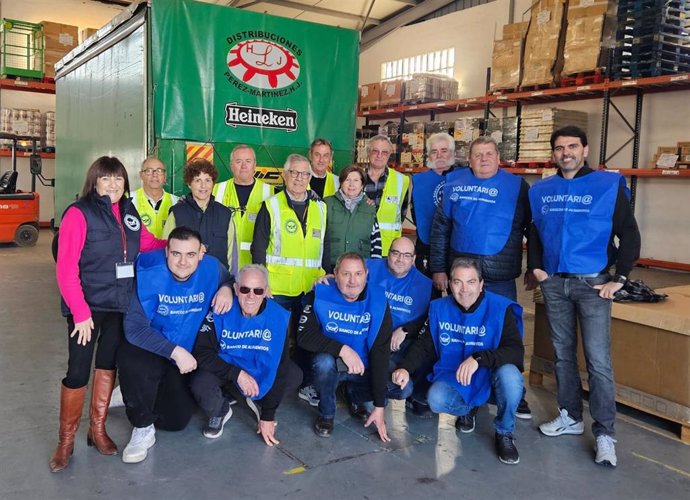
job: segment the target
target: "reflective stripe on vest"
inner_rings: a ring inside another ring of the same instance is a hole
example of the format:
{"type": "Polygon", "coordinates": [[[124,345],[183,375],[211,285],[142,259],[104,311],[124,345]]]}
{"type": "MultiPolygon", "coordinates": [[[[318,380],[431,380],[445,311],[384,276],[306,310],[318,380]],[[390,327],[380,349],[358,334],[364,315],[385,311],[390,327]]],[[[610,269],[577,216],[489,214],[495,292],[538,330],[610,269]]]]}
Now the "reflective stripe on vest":
{"type": "Polygon", "coordinates": [[[239,210],[239,201],[234,181],[230,180],[217,184],[214,188],[214,196],[218,202],[233,210],[233,219],[236,230],[236,237],[239,242],[238,267],[239,269],[252,262],[250,249],[252,241],[256,218],[257,214],[261,207],[262,202],[273,195],[273,187],[257,179],[255,181],[244,211],[239,210]]]}
{"type": "Polygon", "coordinates": [[[147,228],[156,238],[161,239],[164,226],[169,214],[171,207],[176,203],[178,198],[165,191],[157,213],[151,204],[143,189],[139,188],[133,193],[132,200],[141,218],[142,222],[147,228]]]}
{"type": "Polygon", "coordinates": [[[324,274],[321,268],[326,221],[326,206],[321,200],[309,200],[306,211],[306,236],[302,230],[302,226],[293,209],[289,207],[285,192],[281,192],[265,201],[271,222],[270,239],[266,254],[266,262],[269,273],[269,283],[273,294],[293,297],[309,291],[318,277],[324,274]]]}
{"type": "Polygon", "coordinates": [[[402,205],[409,186],[409,177],[388,168],[387,179],[382,193],[377,215],[382,243],[382,255],[387,256],[390,247],[393,241],[402,234],[402,205]]]}

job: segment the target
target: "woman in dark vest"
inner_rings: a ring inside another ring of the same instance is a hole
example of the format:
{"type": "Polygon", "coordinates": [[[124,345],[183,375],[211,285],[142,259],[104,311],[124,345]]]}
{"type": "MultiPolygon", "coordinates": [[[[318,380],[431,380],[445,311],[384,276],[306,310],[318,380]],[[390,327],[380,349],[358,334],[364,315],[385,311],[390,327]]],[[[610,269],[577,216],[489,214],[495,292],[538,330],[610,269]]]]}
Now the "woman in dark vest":
{"type": "Polygon", "coordinates": [[[220,203],[216,201],[212,193],[214,185],[218,178],[218,173],[214,165],[204,159],[193,159],[186,164],[183,179],[190,189],[190,193],[180,199],[178,203],[172,207],[164,228],[163,234],[166,238],[175,227],[186,226],[200,233],[207,253],[215,257],[235,276],[237,275],[237,249],[235,245],[235,228],[232,219],[232,211],[220,203]]]}
{"type": "Polygon", "coordinates": [[[376,215],[376,207],[363,192],[365,175],[362,169],[356,165],[349,165],[339,173],[340,188],[335,194],[324,199],[327,209],[326,240],[330,241],[330,252],[331,262],[327,272],[331,273],[339,256],[347,252],[356,252],[366,259],[372,257],[381,257],[381,238],[376,215]]]}
{"type": "Polygon", "coordinates": [[[90,423],[87,439],[88,446],[95,446],[101,454],[115,455],[118,450],[105,431],[106,414],[115,380],[116,351],[123,339],[123,314],[128,308],[134,280],[134,262],[139,252],[164,247],[165,241],[155,239],[141,223],[140,218],[130,199],[122,196],[130,190],[125,166],[116,158],[104,156],[97,159],[89,168],[79,200],[69,206],[63,215],[58,240],[56,272],[57,282],[62,298],[62,311],[67,320],[68,330],[68,369],[61,388],[59,443],[50,463],[51,471],[58,472],[68,466],[73,449],[74,439],[80,420],[95,349],[95,367],[90,408],[90,423]]]}

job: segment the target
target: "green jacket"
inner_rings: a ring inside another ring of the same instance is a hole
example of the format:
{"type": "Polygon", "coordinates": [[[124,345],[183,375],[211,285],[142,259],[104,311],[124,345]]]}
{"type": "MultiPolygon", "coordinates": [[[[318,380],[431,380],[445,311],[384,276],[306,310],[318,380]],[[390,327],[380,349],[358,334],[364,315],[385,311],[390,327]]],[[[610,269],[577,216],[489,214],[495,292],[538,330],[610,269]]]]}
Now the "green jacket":
{"type": "Polygon", "coordinates": [[[346,209],[341,195],[339,191],[335,195],[329,196],[324,199],[327,209],[326,239],[330,242],[331,269],[326,271],[331,272],[339,256],[346,252],[357,252],[366,259],[375,256],[380,256],[381,248],[380,234],[376,222],[376,207],[368,204],[366,196],[361,200],[352,213],[346,209]]]}

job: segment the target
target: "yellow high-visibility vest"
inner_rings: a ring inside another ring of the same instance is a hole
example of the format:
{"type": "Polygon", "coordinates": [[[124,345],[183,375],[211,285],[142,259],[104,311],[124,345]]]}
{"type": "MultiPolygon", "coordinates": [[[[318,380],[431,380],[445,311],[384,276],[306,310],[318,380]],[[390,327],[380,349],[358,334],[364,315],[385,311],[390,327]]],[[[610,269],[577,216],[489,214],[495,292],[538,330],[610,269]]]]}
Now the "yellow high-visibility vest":
{"type": "Polygon", "coordinates": [[[271,234],[266,254],[266,264],[269,274],[269,284],[273,294],[293,297],[311,290],[317,278],[325,274],[322,268],[323,248],[326,224],[326,205],[321,201],[309,200],[307,206],[306,235],[302,230],[302,226],[294,210],[289,207],[285,192],[281,192],[265,201],[271,222],[271,234]]]}
{"type": "MultiPolygon", "coordinates": [[[[326,179],[324,188],[324,192],[322,198],[333,195],[336,193],[339,188],[339,181],[338,176],[330,172],[326,172],[326,179]]],[[[309,185],[308,189],[312,189],[309,185]]]]}
{"type": "Polygon", "coordinates": [[[408,190],[410,181],[409,177],[388,167],[387,179],[383,190],[379,207],[377,211],[377,218],[381,235],[382,243],[382,256],[387,256],[392,242],[402,234],[402,206],[408,190]]]}
{"type": "Polygon", "coordinates": [[[157,213],[153,208],[146,195],[143,188],[138,188],[131,197],[134,204],[140,216],[142,222],[147,228],[149,232],[159,239],[162,239],[163,229],[171,208],[178,201],[178,197],[165,192],[157,213]]]}
{"type": "Polygon", "coordinates": [[[236,230],[236,236],[238,243],[238,270],[246,265],[252,263],[252,259],[250,249],[253,239],[253,235],[256,218],[261,206],[262,202],[273,195],[273,186],[267,184],[260,180],[256,179],[248,200],[244,213],[240,208],[235,184],[232,179],[215,185],[213,192],[216,201],[233,210],[233,219],[236,230]]]}

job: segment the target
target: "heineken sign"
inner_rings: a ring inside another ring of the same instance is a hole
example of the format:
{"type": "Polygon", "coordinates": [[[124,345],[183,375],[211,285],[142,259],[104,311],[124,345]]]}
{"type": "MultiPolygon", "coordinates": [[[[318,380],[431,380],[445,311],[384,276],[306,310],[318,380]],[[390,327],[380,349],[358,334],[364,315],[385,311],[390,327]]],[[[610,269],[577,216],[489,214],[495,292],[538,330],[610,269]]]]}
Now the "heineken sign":
{"type": "Polygon", "coordinates": [[[288,132],[293,132],[297,130],[297,121],[298,115],[296,111],[289,108],[283,110],[239,105],[236,103],[227,103],[225,109],[225,123],[232,127],[242,126],[253,127],[263,127],[284,130],[288,132]]]}
{"type": "Polygon", "coordinates": [[[354,144],[358,82],[359,36],[357,31],[189,0],[157,0],[150,3],[152,23],[152,55],[153,120],[156,139],[221,144],[242,143],[281,150],[275,162],[281,165],[286,151],[304,152],[315,138],[324,137],[331,141],[335,153],[350,157],[354,144]]]}

